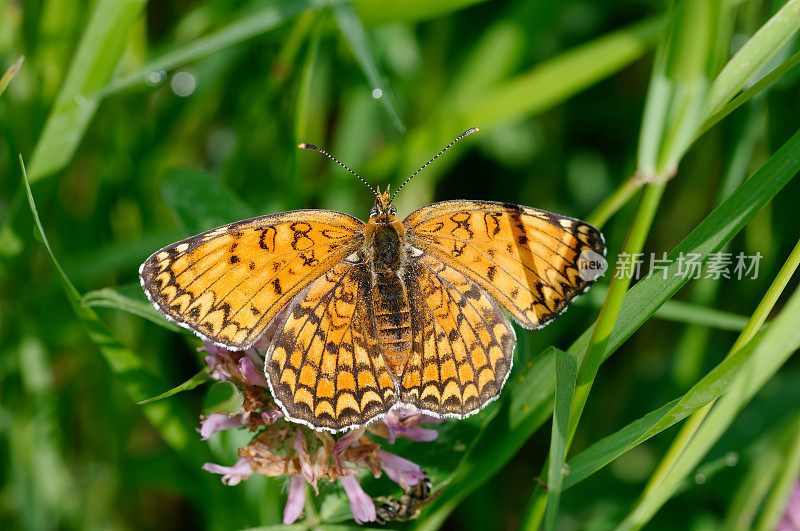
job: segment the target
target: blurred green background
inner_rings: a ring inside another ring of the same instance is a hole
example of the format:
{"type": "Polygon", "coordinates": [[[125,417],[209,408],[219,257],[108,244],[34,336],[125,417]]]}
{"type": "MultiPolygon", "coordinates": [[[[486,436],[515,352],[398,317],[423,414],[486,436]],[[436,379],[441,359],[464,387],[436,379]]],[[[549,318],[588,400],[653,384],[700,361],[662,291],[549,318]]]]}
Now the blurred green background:
{"type": "MultiPolygon", "coordinates": [[[[230,220],[300,208],[328,208],[365,218],[373,200],[365,186],[319,154],[296,149],[301,140],[324,147],[375,185],[396,185],[464,129],[478,125],[482,131],[463,140],[407,186],[396,202],[400,216],[435,200],[463,198],[514,202],[603,224],[611,267],[637,214],[637,179],[647,167],[646,140],[640,139],[646,102],[653,104],[660,79],[683,80],[668,57],[701,61],[707,87],[737,50],[786,2],[754,0],[708,2],[481,0],[228,1],[58,0],[0,0],[0,73],[26,57],[0,97],[0,524],[5,529],[156,529],[193,527],[228,529],[278,524],[285,499],[284,480],[257,478],[231,488],[198,467],[208,460],[231,465],[247,434],[218,433],[206,445],[193,431],[198,415],[231,391],[207,385],[175,396],[149,409],[135,403],[182,383],[203,368],[197,340],[136,315],[146,301],[138,288],[137,267],[151,252],[171,242],[230,220]],[[24,157],[45,233],[66,274],[85,299],[73,307],[32,223],[18,156],[24,157]],[[617,190],[623,190],[619,205],[600,208],[617,190]],[[78,309],[97,311],[100,321],[78,309]]],[[[598,372],[569,457],[683,393],[723,359],[798,239],[798,182],[792,181],[732,239],[727,252],[763,255],[757,279],[694,280],[673,298],[691,304],[649,319],[598,372]]],[[[695,134],[708,117],[689,105],[682,112],[697,117],[684,148],[647,177],[664,180],[681,161],[659,204],[642,252],[660,254],[670,250],[797,131],[800,120],[796,27],[776,37],[763,61],[722,102],[782,64],[786,71],[701,136],[695,134]]],[[[649,529],[716,529],[738,521],[748,527],[797,451],[794,435],[800,404],[800,365],[791,359],[757,394],[649,525],[649,529]]],[[[446,487],[464,495],[439,504],[436,518],[405,524],[453,529],[516,529],[522,522],[550,448],[549,410],[516,444],[480,447],[481,458],[497,465],[487,476],[474,472],[446,487]]],[[[678,429],[673,428],[627,452],[562,496],[558,529],[604,529],[616,525],[631,509],[678,429]]],[[[549,344],[566,349],[595,319],[611,274],[555,323],[538,332],[521,331],[511,383],[549,344]]],[[[443,454],[461,455],[470,443],[444,430],[435,452],[416,456],[423,466],[434,466],[443,454]]],[[[329,486],[325,494],[341,503],[341,493],[329,486]]],[[[382,482],[373,495],[393,492],[382,482]]],[[[673,107],[665,122],[680,122],[673,107]]]]}

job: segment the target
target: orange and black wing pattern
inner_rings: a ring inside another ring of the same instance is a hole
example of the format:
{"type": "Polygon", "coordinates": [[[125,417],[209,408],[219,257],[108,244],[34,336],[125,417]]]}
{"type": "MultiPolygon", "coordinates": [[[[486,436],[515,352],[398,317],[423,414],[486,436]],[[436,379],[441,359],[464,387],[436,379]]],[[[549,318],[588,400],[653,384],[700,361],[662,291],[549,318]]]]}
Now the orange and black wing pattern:
{"type": "Polygon", "coordinates": [[[140,281],[150,301],[172,321],[223,347],[235,350],[248,348],[256,341],[276,314],[308,285],[360,246],[363,240],[363,221],[341,213],[321,210],[304,210],[259,217],[226,225],[170,245],[151,255],[140,267],[140,281]]]}
{"type": "Polygon", "coordinates": [[[515,333],[507,318],[491,297],[468,276],[432,255],[424,254],[410,262],[406,283],[410,302],[414,336],[411,354],[401,378],[401,402],[438,416],[464,417],[479,410],[487,403],[497,397],[511,369],[516,341],[515,333]]]}
{"type": "Polygon", "coordinates": [[[288,418],[314,428],[336,431],[362,426],[388,412],[397,401],[396,383],[382,355],[372,312],[370,272],[364,262],[343,260],[313,282],[293,303],[266,355],[266,372],[272,392],[288,418]]]}
{"type": "Polygon", "coordinates": [[[402,223],[408,228],[407,238],[410,245],[441,260],[445,264],[468,276],[505,308],[518,323],[529,329],[542,327],[560,314],[576,296],[584,292],[594,282],[580,277],[579,262],[584,252],[592,252],[604,257],[605,247],[601,233],[593,227],[579,220],[524,206],[484,201],[446,201],[424,207],[410,214],[402,223]]]}

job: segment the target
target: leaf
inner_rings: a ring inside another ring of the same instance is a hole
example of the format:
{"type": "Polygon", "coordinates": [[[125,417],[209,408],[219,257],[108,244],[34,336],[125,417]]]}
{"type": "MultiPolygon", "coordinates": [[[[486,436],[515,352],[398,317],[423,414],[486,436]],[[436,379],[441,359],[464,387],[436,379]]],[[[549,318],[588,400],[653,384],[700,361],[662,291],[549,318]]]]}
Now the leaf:
{"type": "Polygon", "coordinates": [[[136,402],[140,405],[152,403],[172,396],[181,392],[191,390],[202,384],[211,380],[207,370],[203,369],[186,381],[171,389],[154,397],[136,402]]]}
{"type": "Polygon", "coordinates": [[[168,173],[161,182],[161,186],[164,199],[189,233],[195,234],[232,222],[253,217],[252,209],[218,179],[198,170],[184,169],[175,169],[168,173]]]}
{"type": "Polygon", "coordinates": [[[131,29],[138,19],[147,0],[99,0],[95,5],[87,28],[83,33],[72,63],[39,137],[32,156],[30,176],[32,183],[64,168],[72,158],[82,139],[99,103],[99,98],[89,95],[102,87],[116,68],[125,46],[131,29]]]}
{"type": "Polygon", "coordinates": [[[174,332],[181,332],[186,330],[177,326],[164,317],[147,299],[140,285],[136,284],[125,286],[100,289],[83,294],[82,303],[86,306],[111,308],[127,312],[144,318],[174,332]]]}
{"type": "Polygon", "coordinates": [[[550,449],[547,488],[548,495],[544,526],[546,530],[550,531],[555,528],[564,477],[564,462],[566,456],[569,418],[575,387],[577,372],[577,362],[575,357],[563,351],[556,349],[555,356],[555,402],[554,406],[550,449]]]}

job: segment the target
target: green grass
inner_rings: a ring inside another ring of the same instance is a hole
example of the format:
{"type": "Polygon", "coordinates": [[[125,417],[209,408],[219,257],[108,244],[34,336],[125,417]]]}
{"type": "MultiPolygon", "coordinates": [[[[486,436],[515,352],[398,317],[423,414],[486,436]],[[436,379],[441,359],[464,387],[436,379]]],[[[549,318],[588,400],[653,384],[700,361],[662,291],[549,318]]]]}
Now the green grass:
{"type": "MultiPolygon", "coordinates": [[[[183,2],[9,0],[0,8],[0,195],[0,527],[14,529],[123,527],[142,528],[278,529],[286,496],[284,479],[256,477],[230,488],[199,467],[208,461],[232,465],[249,435],[227,431],[202,442],[196,432],[200,413],[227,411],[239,398],[228,384],[209,384],[195,337],[160,317],[138,287],[137,267],[151,252],[170,242],[237,219],[298,208],[331,208],[364,218],[372,200],[362,184],[322,157],[295,148],[303,140],[325,147],[375,185],[397,184],[466,127],[481,127],[412,181],[396,199],[400,216],[434,200],[465,198],[521,203],[589,220],[604,230],[611,267],[605,278],[563,316],[540,332],[519,329],[515,365],[500,399],[470,419],[441,423],[439,439],[429,443],[398,442],[389,450],[421,464],[441,491],[416,520],[395,527],[427,529],[590,528],[774,528],[800,472],[800,367],[792,355],[800,346],[796,196],[800,193],[800,108],[796,96],[800,79],[800,1],[724,0],[527,2],[353,0],[274,0],[183,2]],[[758,278],[689,279],[678,274],[678,257],[692,252],[706,261],[715,252],[762,254],[758,278]],[[636,279],[614,278],[616,256],[622,252],[669,255],[665,277],[645,264],[636,279]],[[197,86],[184,98],[171,90],[178,72],[190,73],[197,86]]],[[[355,529],[342,490],[326,483],[296,528],[355,529]]],[[[371,496],[399,494],[389,481],[364,480],[371,496]]]]}

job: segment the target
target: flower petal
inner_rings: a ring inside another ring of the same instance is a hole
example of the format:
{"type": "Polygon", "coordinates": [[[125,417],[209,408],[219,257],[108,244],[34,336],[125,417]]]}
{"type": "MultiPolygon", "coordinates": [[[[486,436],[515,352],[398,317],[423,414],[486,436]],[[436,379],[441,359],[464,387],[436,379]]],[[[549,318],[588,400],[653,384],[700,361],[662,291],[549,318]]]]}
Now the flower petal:
{"type": "Polygon", "coordinates": [[[302,476],[296,475],[291,477],[287,501],[283,515],[283,524],[289,525],[296,521],[302,513],[306,498],[305,490],[306,482],[302,476]]]}
{"type": "Polygon", "coordinates": [[[404,487],[416,485],[426,476],[419,465],[397,455],[378,449],[376,452],[382,463],[382,468],[389,478],[400,485],[404,487]]]}
{"type": "Polygon", "coordinates": [[[311,456],[307,448],[306,443],[299,426],[295,429],[295,434],[293,440],[293,446],[298,456],[302,473],[305,477],[306,481],[314,485],[316,491],[316,478],[314,474],[311,456]]]}
{"type": "Polygon", "coordinates": [[[227,467],[212,463],[206,463],[201,467],[205,470],[212,473],[223,474],[222,481],[225,485],[233,486],[248,478],[252,471],[249,460],[245,458],[241,458],[231,467],[227,467]]]}
{"type": "Polygon", "coordinates": [[[264,374],[256,369],[253,360],[247,356],[243,356],[239,362],[239,367],[245,381],[251,385],[268,388],[268,383],[264,374]]]}
{"type": "Polygon", "coordinates": [[[358,442],[361,437],[365,432],[365,428],[358,428],[350,431],[346,434],[336,441],[333,452],[333,454],[337,459],[352,445],[358,442]]]}
{"type": "Polygon", "coordinates": [[[201,421],[200,433],[203,440],[207,440],[214,432],[239,427],[244,425],[244,417],[240,414],[233,415],[223,414],[212,414],[201,421]]]}
{"type": "Polygon", "coordinates": [[[800,529],[800,480],[795,485],[795,486],[789,497],[784,514],[775,531],[795,531],[800,529]]]}
{"type": "Polygon", "coordinates": [[[371,497],[364,492],[357,479],[352,475],[347,475],[339,479],[348,497],[351,511],[356,522],[360,524],[367,522],[372,522],[376,520],[376,510],[375,505],[371,497]]]}
{"type": "Polygon", "coordinates": [[[282,412],[278,410],[270,410],[262,412],[262,418],[264,423],[268,426],[275,423],[277,420],[283,416],[282,412]]]}

